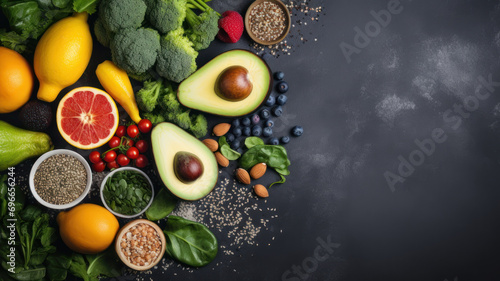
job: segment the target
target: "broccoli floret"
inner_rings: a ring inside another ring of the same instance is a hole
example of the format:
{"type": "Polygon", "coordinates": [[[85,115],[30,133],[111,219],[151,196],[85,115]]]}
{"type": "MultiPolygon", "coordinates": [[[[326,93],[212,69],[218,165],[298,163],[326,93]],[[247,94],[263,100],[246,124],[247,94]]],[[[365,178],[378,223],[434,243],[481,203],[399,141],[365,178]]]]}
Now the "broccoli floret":
{"type": "Polygon", "coordinates": [[[134,80],[142,82],[153,79],[153,74],[152,76],[151,71],[147,71],[149,72],[139,73],[127,73],[129,77],[130,78],[134,79],[134,80]]]}
{"type": "Polygon", "coordinates": [[[170,32],[161,38],[160,43],[161,47],[158,56],[156,67],[156,69],[159,75],[173,82],[179,83],[189,76],[197,69],[196,60],[199,53],[192,48],[193,44],[188,38],[184,36],[184,31],[182,27],[178,29],[170,32]]]}
{"type": "Polygon", "coordinates": [[[98,17],[95,22],[94,25],[94,31],[96,38],[103,46],[108,47],[113,36],[113,34],[105,28],[100,17],[98,17]]]}
{"type": "Polygon", "coordinates": [[[148,112],[152,112],[155,108],[158,102],[158,97],[159,99],[161,91],[163,90],[162,79],[154,81],[145,81],[142,88],[135,94],[135,99],[136,97],[137,104],[141,110],[148,112]]]}
{"type": "Polygon", "coordinates": [[[110,47],[113,61],[116,65],[131,74],[144,75],[155,63],[160,45],[158,32],[152,29],[141,28],[137,29],[133,28],[126,28],[128,29],[123,29],[116,33],[110,43],[110,47]]]}
{"type": "Polygon", "coordinates": [[[166,121],[164,117],[161,113],[162,112],[155,113],[157,112],[147,112],[142,114],[142,118],[147,119],[151,121],[153,125],[157,125],[159,123],[164,122],[166,121]]]}
{"type": "Polygon", "coordinates": [[[186,29],[186,35],[191,41],[194,45],[194,49],[198,51],[201,50],[206,49],[215,38],[219,30],[218,24],[219,16],[215,10],[211,9],[207,9],[199,15],[196,15],[196,13],[190,9],[187,9],[186,21],[190,27],[189,29],[186,29]]]}
{"type": "Polygon", "coordinates": [[[112,32],[117,33],[120,29],[129,28],[136,28],[140,27],[145,18],[146,10],[146,5],[143,0],[102,0],[99,9],[100,17],[105,28],[112,32]]]}
{"type": "Polygon", "coordinates": [[[192,124],[191,121],[190,114],[190,110],[187,110],[181,113],[176,116],[176,120],[174,122],[180,127],[186,130],[190,128],[192,124]]]}
{"type": "MultiPolygon", "coordinates": [[[[171,92],[167,93],[169,94],[164,95],[161,101],[160,102],[160,106],[164,109],[167,114],[170,113],[177,114],[181,112],[182,110],[181,105],[177,99],[175,93],[171,92]]],[[[169,119],[170,121],[170,118],[166,118],[169,119]]]]}
{"type": "Polygon", "coordinates": [[[197,114],[191,123],[192,123],[190,130],[194,135],[195,137],[199,138],[204,137],[207,133],[207,121],[204,115],[200,114],[197,114]]]}
{"type": "Polygon", "coordinates": [[[148,6],[146,17],[150,24],[162,34],[165,34],[169,32],[177,29],[181,27],[186,17],[186,6],[187,0],[149,0],[146,2],[148,6]]]}

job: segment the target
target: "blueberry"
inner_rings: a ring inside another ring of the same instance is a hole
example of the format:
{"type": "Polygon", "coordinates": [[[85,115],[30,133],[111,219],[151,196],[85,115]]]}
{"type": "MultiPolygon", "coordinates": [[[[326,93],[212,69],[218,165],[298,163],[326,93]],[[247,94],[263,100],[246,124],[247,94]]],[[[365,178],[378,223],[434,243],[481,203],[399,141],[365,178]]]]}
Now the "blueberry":
{"type": "Polygon", "coordinates": [[[270,120],[266,120],[265,122],[265,126],[268,127],[272,128],[273,126],[274,128],[274,121],[270,120]]]}
{"type": "Polygon", "coordinates": [[[283,105],[287,102],[287,98],[288,99],[286,95],[282,94],[280,94],[277,99],[276,102],[279,105],[283,105]]]}
{"type": "Polygon", "coordinates": [[[284,79],[285,75],[283,72],[279,71],[274,73],[274,78],[278,81],[282,81],[284,79]]]}
{"type": "Polygon", "coordinates": [[[236,149],[240,148],[240,141],[237,139],[235,140],[230,144],[232,145],[230,145],[233,150],[238,150],[236,149]]]}
{"type": "Polygon", "coordinates": [[[303,128],[300,126],[296,126],[294,127],[293,127],[291,131],[292,135],[298,137],[302,135],[303,133],[303,128]]]}
{"type": "Polygon", "coordinates": [[[260,118],[258,114],[254,114],[251,119],[252,123],[253,124],[255,125],[259,123],[260,122],[260,118]]]}
{"type": "Polygon", "coordinates": [[[278,145],[280,143],[278,139],[279,138],[274,137],[270,139],[269,142],[271,145],[278,145]]]}
{"type": "Polygon", "coordinates": [[[277,87],[277,91],[280,93],[286,93],[288,90],[288,86],[287,82],[283,81],[279,83],[278,83],[277,87]]]}
{"type": "Polygon", "coordinates": [[[283,111],[282,107],[280,106],[276,106],[271,109],[273,110],[271,110],[273,115],[277,117],[280,117],[282,115],[283,111]]]}
{"type": "Polygon", "coordinates": [[[249,126],[251,125],[251,121],[250,118],[246,117],[244,118],[243,118],[241,122],[243,126],[249,126]]]}
{"type": "Polygon", "coordinates": [[[242,131],[240,127],[235,127],[234,129],[233,127],[232,133],[233,133],[235,137],[240,137],[242,135],[242,131]]]}
{"type": "Polygon", "coordinates": [[[260,113],[260,117],[263,119],[267,119],[269,118],[271,114],[269,110],[267,109],[263,109],[260,113]]]}
{"type": "Polygon", "coordinates": [[[270,137],[273,133],[273,131],[271,127],[265,127],[263,130],[263,136],[266,137],[270,137]]]}
{"type": "Polygon", "coordinates": [[[287,136],[283,136],[280,140],[282,144],[288,144],[290,142],[290,138],[287,136]]]}
{"type": "Polygon", "coordinates": [[[232,122],[232,126],[235,127],[239,127],[240,125],[240,120],[238,119],[234,119],[232,122]]]}
{"type": "Polygon", "coordinates": [[[276,98],[272,95],[270,95],[267,100],[266,99],[265,105],[270,107],[271,106],[275,105],[276,101],[276,98]]]}
{"type": "Polygon", "coordinates": [[[243,135],[248,136],[252,135],[251,134],[251,128],[249,127],[245,127],[241,130],[243,131],[243,135]]]}
{"type": "Polygon", "coordinates": [[[262,133],[262,127],[261,127],[257,125],[255,125],[252,129],[252,135],[255,136],[260,136],[262,133]]]}
{"type": "Polygon", "coordinates": [[[229,143],[234,141],[235,140],[235,136],[231,133],[228,133],[224,136],[226,137],[226,141],[229,142],[229,143]]]}

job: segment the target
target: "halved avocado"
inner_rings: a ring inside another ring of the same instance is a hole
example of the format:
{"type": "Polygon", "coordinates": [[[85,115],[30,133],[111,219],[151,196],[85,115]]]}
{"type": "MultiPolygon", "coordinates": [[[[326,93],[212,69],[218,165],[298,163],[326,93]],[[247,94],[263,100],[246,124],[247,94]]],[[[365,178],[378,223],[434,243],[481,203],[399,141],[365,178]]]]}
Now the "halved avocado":
{"type": "Polygon", "coordinates": [[[154,127],[151,134],[152,149],[158,172],[163,182],[170,191],[179,198],[192,201],[200,199],[210,193],[216,185],[218,177],[218,166],[214,154],[202,142],[179,127],[171,123],[163,122],[154,127]],[[194,181],[187,183],[180,180],[176,175],[174,168],[174,161],[175,155],[179,152],[186,152],[191,153],[197,156],[203,165],[203,173],[194,181]]]}
{"type": "Polygon", "coordinates": [[[271,70],[264,60],[250,51],[237,49],[229,51],[217,56],[194,73],[180,84],[177,95],[180,102],[185,106],[194,109],[217,115],[228,116],[232,117],[245,115],[257,109],[267,98],[272,88],[272,79],[271,70]],[[249,95],[242,100],[233,101],[225,99],[216,92],[216,87],[218,79],[225,70],[234,66],[240,66],[245,68],[248,72],[248,78],[253,86],[249,95]]]}

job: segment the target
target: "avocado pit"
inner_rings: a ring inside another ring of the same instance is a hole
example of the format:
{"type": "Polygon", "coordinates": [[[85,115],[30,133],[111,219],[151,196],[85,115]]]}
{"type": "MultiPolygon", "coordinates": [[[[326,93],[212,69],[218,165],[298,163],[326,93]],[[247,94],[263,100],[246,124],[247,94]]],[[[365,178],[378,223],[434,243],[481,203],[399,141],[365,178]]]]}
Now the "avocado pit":
{"type": "Polygon", "coordinates": [[[173,164],[175,174],[179,180],[185,183],[189,183],[194,181],[198,179],[203,173],[204,169],[203,165],[200,159],[195,155],[189,152],[184,151],[180,151],[175,154],[174,159],[174,166],[173,164]]]}
{"type": "Polygon", "coordinates": [[[231,101],[240,101],[248,97],[251,93],[253,88],[253,84],[250,80],[248,71],[245,67],[236,65],[235,66],[231,66],[222,71],[217,80],[215,86],[215,91],[217,95],[224,99],[231,101]]]}

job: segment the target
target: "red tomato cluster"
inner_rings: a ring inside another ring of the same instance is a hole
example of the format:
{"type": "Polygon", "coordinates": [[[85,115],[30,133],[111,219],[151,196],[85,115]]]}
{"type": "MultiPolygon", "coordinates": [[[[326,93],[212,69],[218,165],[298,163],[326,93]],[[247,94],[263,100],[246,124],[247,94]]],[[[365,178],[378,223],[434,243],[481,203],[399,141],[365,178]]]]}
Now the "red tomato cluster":
{"type": "Polygon", "coordinates": [[[96,172],[103,172],[106,168],[115,169],[120,167],[129,165],[132,159],[134,167],[143,168],[147,166],[149,162],[147,157],[144,153],[148,152],[149,145],[147,141],[143,139],[139,139],[141,133],[146,134],[150,132],[152,128],[152,123],[146,119],[142,119],[138,125],[122,126],[118,127],[115,134],[108,143],[110,149],[102,154],[97,151],[90,152],[89,159],[92,164],[92,169],[96,172]]]}

